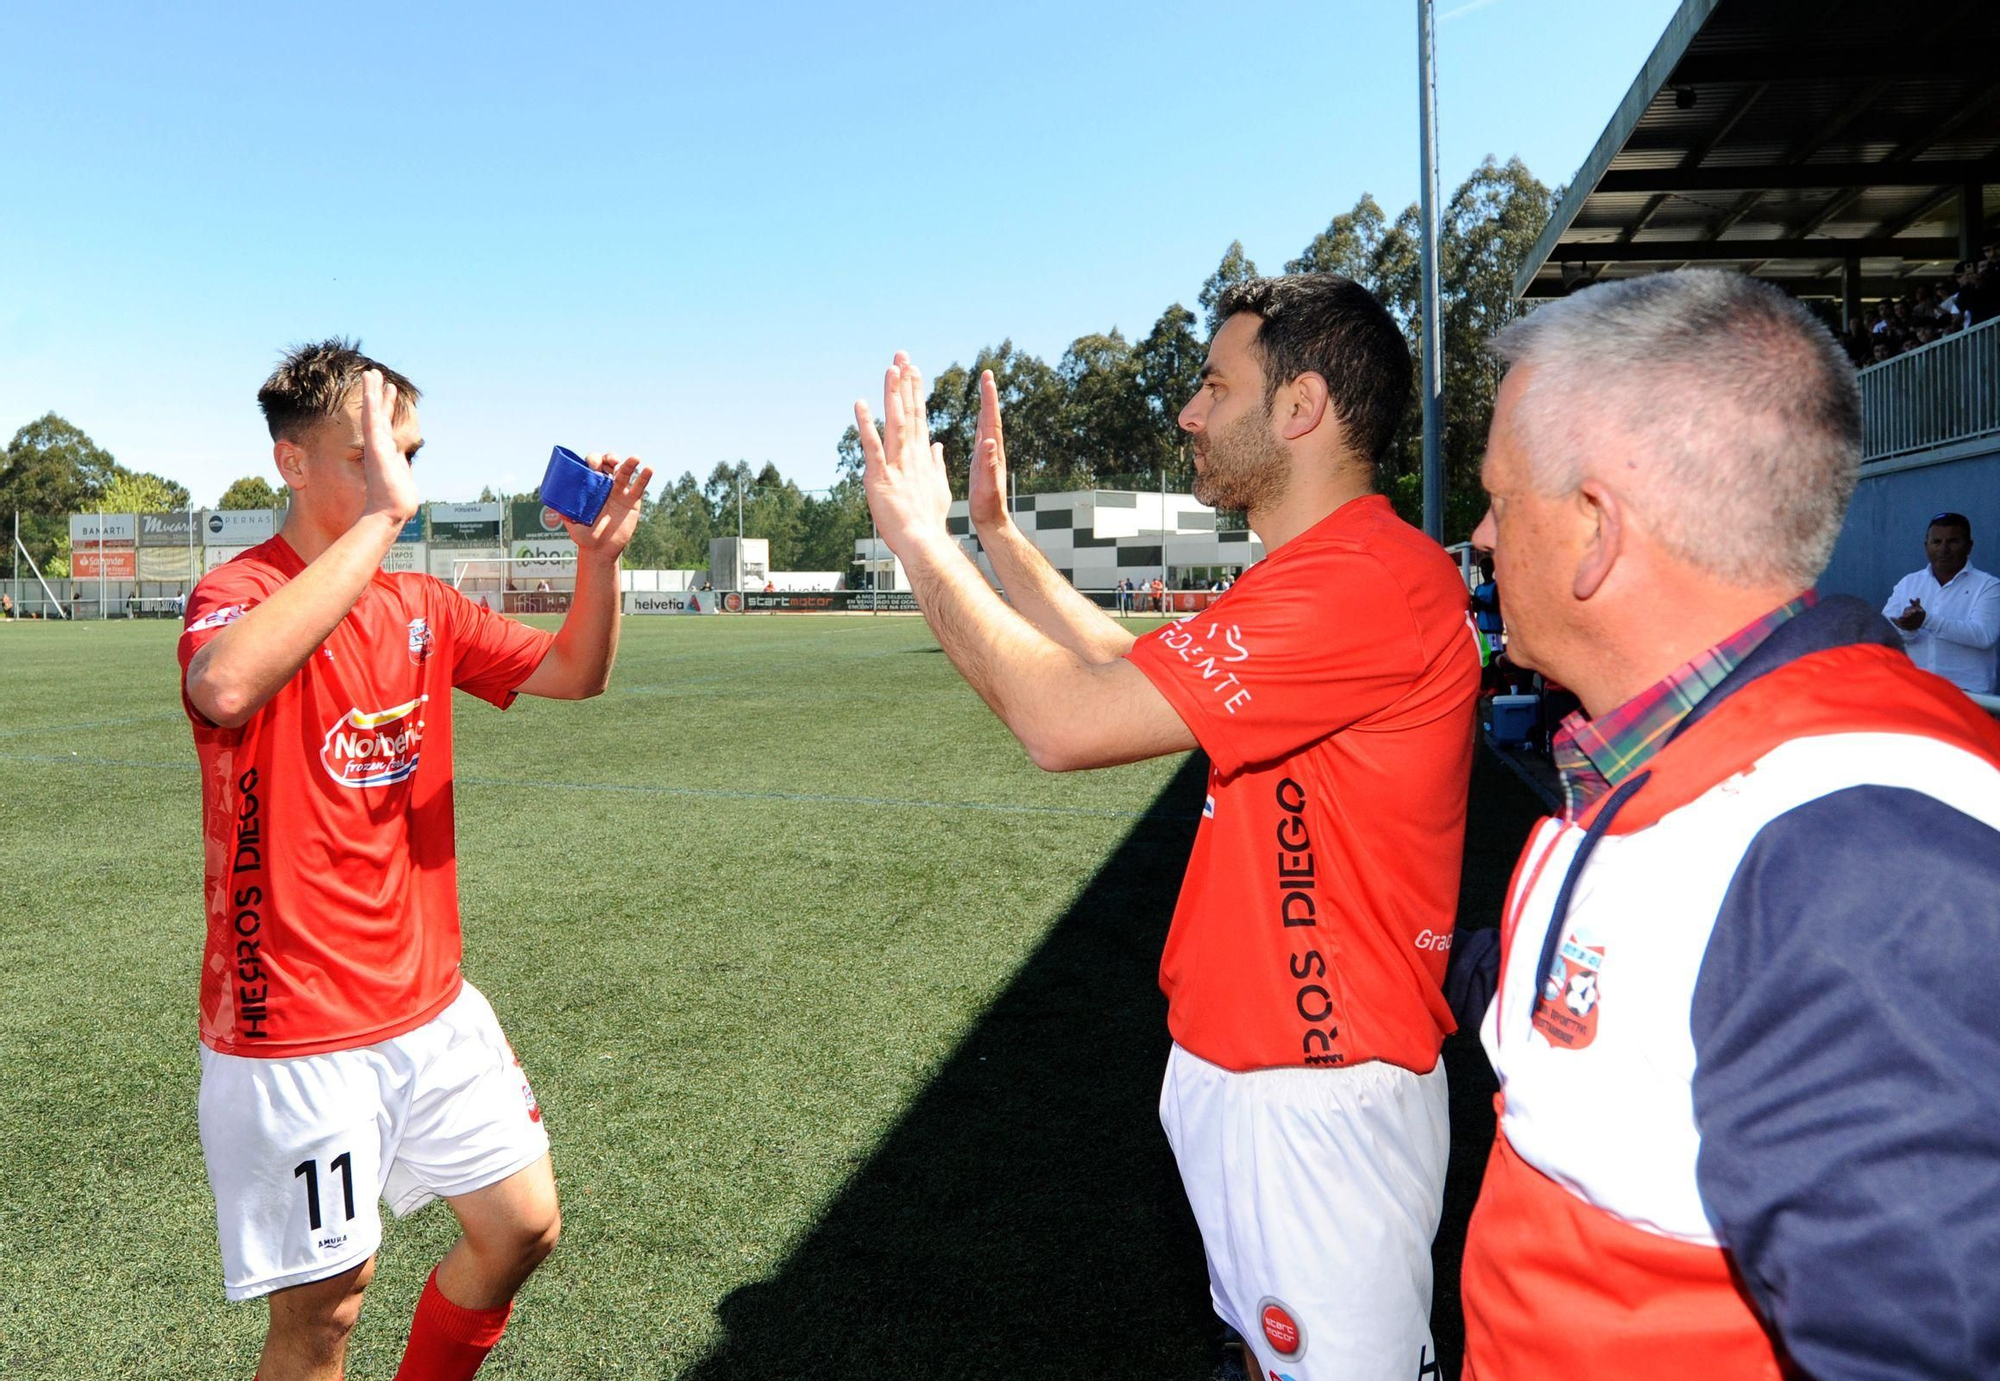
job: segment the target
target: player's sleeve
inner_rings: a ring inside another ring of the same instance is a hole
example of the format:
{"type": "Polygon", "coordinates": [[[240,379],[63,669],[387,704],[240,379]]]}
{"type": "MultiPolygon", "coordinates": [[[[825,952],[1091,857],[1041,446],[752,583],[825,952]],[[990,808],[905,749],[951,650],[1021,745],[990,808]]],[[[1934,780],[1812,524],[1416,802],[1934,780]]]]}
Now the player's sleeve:
{"type": "Polygon", "coordinates": [[[440,610],[451,632],[453,657],[453,685],[504,710],[513,703],[520,686],[548,654],[555,634],[536,629],[477,605],[443,582],[433,582],[440,610]]]}
{"type": "Polygon", "coordinates": [[[1837,792],[1780,816],[1753,841],[1719,914],[1695,990],[1690,1019],[1698,1058],[1692,1097],[1702,1140],[1696,1171],[1704,1205],[1755,1303],[1803,1374],[1825,1381],[2000,1375],[2000,1042],[1991,987],[1992,957],[2000,947],[2000,832],[1919,792],[1871,785],[1837,792]]]}
{"type": "Polygon", "coordinates": [[[176,649],[181,675],[181,697],[184,710],[192,722],[205,729],[215,727],[190,701],[186,692],[186,676],[190,663],[202,647],[269,595],[276,585],[267,571],[247,561],[230,561],[203,576],[189,596],[185,607],[183,630],[176,649]]]}
{"type": "Polygon", "coordinates": [[[1318,564],[1284,582],[1238,584],[1203,612],[1140,637],[1127,656],[1174,707],[1218,770],[1228,776],[1248,765],[1279,760],[1390,705],[1407,693],[1423,668],[1419,630],[1407,595],[1376,558],[1358,554],[1318,564]]]}

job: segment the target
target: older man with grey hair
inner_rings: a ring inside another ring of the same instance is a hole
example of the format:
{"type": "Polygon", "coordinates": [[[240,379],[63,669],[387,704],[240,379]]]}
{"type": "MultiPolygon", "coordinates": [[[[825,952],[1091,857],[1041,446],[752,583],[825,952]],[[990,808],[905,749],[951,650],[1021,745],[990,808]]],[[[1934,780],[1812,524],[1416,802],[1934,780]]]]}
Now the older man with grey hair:
{"type": "Polygon", "coordinates": [[[1594,287],[1515,322],[1493,344],[1506,365],[1482,473],[1491,505],[1473,540],[1493,550],[1513,659],[1573,688],[1583,703],[1556,740],[1567,806],[1532,833],[1502,917],[1499,986],[1481,1031],[1502,1085],[1500,1127],[1465,1254],[1468,1378],[1881,1378],[2000,1376],[2000,1026],[1985,978],[2000,938],[2000,730],[1962,695],[1913,667],[1881,615],[1856,600],[1813,596],[1859,474],[1859,402],[1852,368],[1826,329],[1775,288],[1732,273],[1683,272],[1594,287]]]}

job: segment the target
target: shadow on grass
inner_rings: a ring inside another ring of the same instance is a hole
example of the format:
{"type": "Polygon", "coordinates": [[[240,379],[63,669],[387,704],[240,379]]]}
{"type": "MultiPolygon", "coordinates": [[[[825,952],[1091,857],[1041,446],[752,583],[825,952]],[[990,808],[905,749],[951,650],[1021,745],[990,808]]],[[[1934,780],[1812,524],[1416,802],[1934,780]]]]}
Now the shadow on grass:
{"type": "MultiPolygon", "coordinates": [[[[1221,1359],[1219,1328],[1209,1308],[1202,1250],[1156,1115],[1159,1083],[1168,1047],[1156,966],[1204,795],[1206,759],[1194,754],[977,1026],[774,1278],[733,1292],[720,1307],[726,1339],[684,1375],[691,1381],[736,1381],[740,1378],[1046,1377],[1208,1381],[1221,1359]]],[[[1469,1034],[1449,1043],[1455,1132],[1445,1225],[1440,1234],[1437,1336],[1447,1377],[1456,1376],[1460,1334],[1455,1263],[1492,1132],[1491,1075],[1469,1034]]],[[[1517,783],[1482,753],[1475,776],[1464,915],[1490,924],[1533,809],[1517,783]]]]}

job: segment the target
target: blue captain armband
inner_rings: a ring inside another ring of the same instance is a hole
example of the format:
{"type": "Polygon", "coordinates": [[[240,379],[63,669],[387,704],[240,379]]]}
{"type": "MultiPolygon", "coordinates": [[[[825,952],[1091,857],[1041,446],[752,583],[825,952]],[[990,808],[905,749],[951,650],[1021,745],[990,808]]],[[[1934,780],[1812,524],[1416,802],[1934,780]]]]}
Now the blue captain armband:
{"type": "Polygon", "coordinates": [[[611,492],[613,481],[610,475],[594,470],[572,451],[559,445],[554,448],[540,487],[540,499],[544,505],[573,521],[587,526],[595,522],[611,492]]]}

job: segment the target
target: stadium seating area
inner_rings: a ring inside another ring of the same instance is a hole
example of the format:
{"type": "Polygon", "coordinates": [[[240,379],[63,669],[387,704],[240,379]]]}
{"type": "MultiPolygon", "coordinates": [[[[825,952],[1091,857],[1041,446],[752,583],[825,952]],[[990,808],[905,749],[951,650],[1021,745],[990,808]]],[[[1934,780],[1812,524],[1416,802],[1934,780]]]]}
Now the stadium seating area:
{"type": "Polygon", "coordinates": [[[1857,367],[1880,363],[1949,335],[2000,317],[2000,240],[1987,245],[1980,259],[1959,262],[1948,280],[1915,286],[1901,297],[1880,299],[1871,317],[1850,319],[1841,340],[1857,367]]]}

